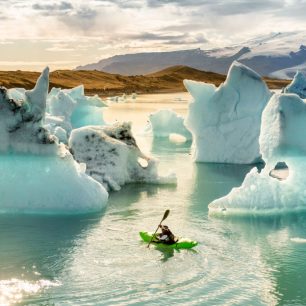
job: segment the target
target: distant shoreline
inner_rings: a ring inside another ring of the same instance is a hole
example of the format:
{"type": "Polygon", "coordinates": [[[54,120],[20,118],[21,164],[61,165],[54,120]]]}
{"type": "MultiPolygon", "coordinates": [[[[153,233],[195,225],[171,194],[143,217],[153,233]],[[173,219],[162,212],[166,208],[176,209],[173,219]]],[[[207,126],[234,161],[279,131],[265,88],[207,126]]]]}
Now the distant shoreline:
{"type": "MultiPolygon", "coordinates": [[[[183,80],[187,79],[215,84],[217,87],[225,80],[226,76],[216,73],[203,71],[185,66],[173,66],[157,72],[145,75],[127,76],[112,74],[100,71],[92,71],[58,70],[50,73],[50,89],[53,87],[68,88],[72,88],[83,84],[87,95],[98,95],[102,97],[113,96],[136,93],[141,94],[173,93],[180,92],[185,92],[186,90],[183,84],[183,80]]],[[[19,87],[27,89],[32,89],[35,85],[37,79],[40,74],[39,72],[33,72],[17,70],[18,71],[0,71],[0,85],[9,88],[14,88],[19,87]]],[[[291,82],[289,80],[283,80],[264,78],[270,89],[281,89],[291,82]]]]}

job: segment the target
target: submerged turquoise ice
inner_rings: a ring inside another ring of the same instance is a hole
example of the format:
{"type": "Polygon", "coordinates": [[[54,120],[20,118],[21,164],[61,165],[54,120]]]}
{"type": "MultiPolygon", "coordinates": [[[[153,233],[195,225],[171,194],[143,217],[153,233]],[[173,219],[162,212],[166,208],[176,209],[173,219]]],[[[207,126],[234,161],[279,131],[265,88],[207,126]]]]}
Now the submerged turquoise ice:
{"type": "MultiPolygon", "coordinates": [[[[225,219],[209,217],[207,206],[213,199],[227,194],[232,187],[239,185],[250,168],[246,166],[192,164],[188,144],[170,144],[165,140],[155,140],[151,147],[153,154],[161,159],[161,170],[168,170],[170,161],[178,177],[178,187],[166,187],[147,185],[128,185],[118,192],[111,194],[107,208],[103,213],[79,217],[60,217],[0,216],[0,305],[18,302],[22,304],[65,305],[171,305],[175,303],[179,305],[300,305],[306,303],[306,294],[304,287],[306,280],[306,264],[305,259],[306,243],[292,238],[306,238],[306,214],[274,217],[225,219]],[[139,230],[154,230],[166,207],[172,210],[166,223],[177,234],[197,239],[200,243],[195,251],[161,252],[153,247],[149,249],[138,238],[139,230]]],[[[142,138],[143,144],[151,140],[142,138]]]]}

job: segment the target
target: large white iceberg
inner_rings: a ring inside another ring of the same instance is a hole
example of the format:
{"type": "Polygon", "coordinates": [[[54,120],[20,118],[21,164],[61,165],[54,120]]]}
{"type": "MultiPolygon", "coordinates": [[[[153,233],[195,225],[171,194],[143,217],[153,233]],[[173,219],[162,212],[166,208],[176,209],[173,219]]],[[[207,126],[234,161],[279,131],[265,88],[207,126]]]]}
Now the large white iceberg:
{"type": "Polygon", "coordinates": [[[171,184],[176,183],[176,176],[173,174],[163,177],[158,175],[158,163],[155,159],[145,156],[140,150],[131,132],[131,127],[130,123],[115,123],[114,125],[105,127],[95,126],[90,126],[72,130],[69,142],[70,149],[73,154],[75,159],[80,162],[86,164],[86,172],[96,180],[103,184],[103,186],[109,190],[119,190],[122,185],[132,182],[139,182],[159,184],[171,184]]]}
{"type": "Polygon", "coordinates": [[[192,135],[189,130],[185,127],[184,122],[184,118],[172,110],[168,109],[162,109],[150,114],[148,126],[146,128],[146,132],[154,137],[168,137],[172,134],[178,134],[182,136],[187,140],[192,140],[192,135]]]}
{"type": "Polygon", "coordinates": [[[298,95],[303,99],[305,99],[306,97],[306,76],[301,72],[297,72],[294,77],[292,81],[289,85],[284,88],[284,93],[294,93],[298,95]]]}
{"type": "Polygon", "coordinates": [[[5,88],[0,87],[0,170],[1,174],[0,183],[0,213],[28,213],[51,214],[74,214],[100,211],[106,205],[108,194],[102,185],[88,176],[85,172],[85,165],[78,165],[64,145],[59,145],[56,138],[43,126],[46,108],[46,103],[49,81],[49,71],[47,67],[40,76],[34,89],[29,91],[10,90],[10,95],[5,88]],[[12,99],[12,96],[18,99],[12,99]]]}
{"type": "Polygon", "coordinates": [[[217,88],[213,85],[189,80],[184,80],[184,85],[192,96],[193,100],[189,106],[189,111],[186,120],[186,126],[192,132],[194,145],[194,160],[200,162],[231,163],[238,164],[249,164],[258,162],[261,158],[258,139],[260,131],[261,117],[262,112],[272,94],[265,83],[257,73],[245,66],[235,61],[230,68],[226,81],[217,88]]]}
{"type": "Polygon", "coordinates": [[[263,113],[260,140],[260,146],[263,157],[266,162],[264,170],[259,174],[255,167],[247,175],[243,183],[239,188],[235,188],[226,196],[212,202],[209,206],[210,213],[218,213],[222,212],[233,213],[276,213],[295,210],[306,209],[306,141],[305,133],[306,127],[306,102],[294,94],[280,94],[272,97],[263,113]],[[271,172],[280,162],[288,166],[289,175],[281,180],[271,176],[271,172]]]}

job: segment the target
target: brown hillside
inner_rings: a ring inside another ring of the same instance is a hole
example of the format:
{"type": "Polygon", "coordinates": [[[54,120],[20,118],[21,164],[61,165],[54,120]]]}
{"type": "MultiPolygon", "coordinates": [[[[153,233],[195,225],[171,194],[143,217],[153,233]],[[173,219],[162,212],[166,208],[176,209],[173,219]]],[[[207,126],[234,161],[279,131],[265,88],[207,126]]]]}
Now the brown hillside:
{"type": "MultiPolygon", "coordinates": [[[[185,66],[173,66],[157,72],[146,75],[130,76],[124,76],[116,74],[112,74],[99,71],[86,71],[58,70],[50,73],[50,87],[72,88],[84,83],[86,94],[98,94],[102,96],[113,95],[136,92],[141,93],[176,92],[185,90],[183,83],[183,79],[188,79],[210,83],[218,85],[225,80],[225,76],[217,73],[202,71],[185,66]]],[[[40,73],[23,71],[0,71],[0,85],[8,88],[21,87],[28,89],[33,88],[40,73]]],[[[286,80],[273,80],[265,78],[270,88],[282,88],[290,82],[286,80]]]]}

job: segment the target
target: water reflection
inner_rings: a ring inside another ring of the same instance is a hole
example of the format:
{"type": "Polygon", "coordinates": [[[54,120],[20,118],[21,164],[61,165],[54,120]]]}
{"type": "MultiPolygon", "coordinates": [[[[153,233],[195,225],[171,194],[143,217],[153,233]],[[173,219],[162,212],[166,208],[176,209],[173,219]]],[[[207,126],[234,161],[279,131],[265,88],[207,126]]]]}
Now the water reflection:
{"type": "Polygon", "coordinates": [[[196,163],[193,166],[194,178],[192,191],[190,194],[190,200],[192,204],[191,210],[196,214],[206,215],[208,210],[208,204],[218,198],[225,196],[231,191],[233,187],[237,187],[241,185],[246,175],[254,166],[246,165],[220,164],[196,163]]]}
{"type": "Polygon", "coordinates": [[[177,252],[177,251],[173,249],[168,247],[164,247],[156,245],[157,246],[154,246],[156,250],[160,252],[161,254],[161,262],[165,262],[167,261],[174,256],[174,253],[177,252]]]}
{"type": "Polygon", "coordinates": [[[80,217],[12,216],[0,216],[0,281],[8,286],[15,286],[15,289],[8,287],[4,290],[21,294],[28,291],[23,289],[22,284],[27,284],[27,286],[36,286],[47,281],[54,281],[58,280],[71,261],[75,250],[82,242],[90,231],[100,222],[101,215],[91,215],[80,217]],[[7,280],[15,280],[14,282],[7,280]]]}
{"type": "Polygon", "coordinates": [[[296,243],[296,238],[306,239],[306,213],[292,213],[287,215],[263,216],[243,216],[236,217],[232,216],[224,217],[222,221],[231,226],[233,232],[239,233],[240,238],[250,245],[250,248],[255,249],[260,252],[260,258],[265,266],[264,274],[273,284],[273,290],[271,293],[277,297],[277,305],[306,305],[306,299],[305,285],[306,279],[306,264],[305,259],[306,243],[296,243]]]}
{"type": "Polygon", "coordinates": [[[138,202],[145,198],[153,198],[157,196],[160,191],[164,190],[175,191],[177,188],[177,186],[172,184],[168,185],[148,184],[143,184],[131,183],[133,184],[128,184],[122,187],[121,191],[111,192],[110,195],[108,205],[109,208],[108,211],[116,210],[119,215],[121,210],[125,214],[127,210],[126,209],[133,204],[138,202]]]}
{"type": "Polygon", "coordinates": [[[152,140],[151,151],[153,154],[162,155],[166,153],[168,154],[183,153],[189,153],[192,143],[191,139],[184,142],[173,142],[168,139],[170,138],[156,138],[152,137],[152,140]]]}

